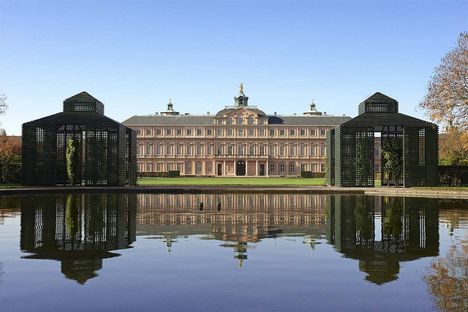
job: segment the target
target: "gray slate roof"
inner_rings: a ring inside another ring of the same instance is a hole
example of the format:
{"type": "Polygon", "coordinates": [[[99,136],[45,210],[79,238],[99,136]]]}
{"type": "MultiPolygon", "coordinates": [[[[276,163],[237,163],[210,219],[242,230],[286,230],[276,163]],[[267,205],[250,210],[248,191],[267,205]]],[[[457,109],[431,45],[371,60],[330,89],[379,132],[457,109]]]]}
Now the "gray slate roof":
{"type": "MultiPolygon", "coordinates": [[[[135,115],[122,122],[127,126],[205,126],[214,125],[214,120],[215,116],[188,115],[166,116],[155,115],[145,116],[139,116],[135,115]]],[[[275,116],[269,115],[269,124],[298,125],[310,126],[314,125],[321,126],[334,126],[339,125],[352,119],[348,116],[275,116]]]]}
{"type": "Polygon", "coordinates": [[[384,112],[380,113],[366,112],[368,113],[363,113],[352,119],[342,124],[342,127],[355,127],[378,126],[402,126],[409,127],[407,126],[422,127],[436,127],[436,124],[431,123],[417,118],[400,113],[392,113],[384,112]]]}
{"type": "Polygon", "coordinates": [[[92,103],[96,102],[102,104],[104,104],[98,100],[87,92],[83,91],[75,95],[64,100],[64,102],[81,103],[92,103]]]}

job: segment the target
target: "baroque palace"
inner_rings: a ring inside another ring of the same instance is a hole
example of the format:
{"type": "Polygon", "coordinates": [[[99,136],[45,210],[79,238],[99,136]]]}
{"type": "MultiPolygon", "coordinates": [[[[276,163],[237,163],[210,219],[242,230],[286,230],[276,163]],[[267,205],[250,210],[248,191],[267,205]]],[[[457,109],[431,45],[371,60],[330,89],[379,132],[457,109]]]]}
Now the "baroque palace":
{"type": "Polygon", "coordinates": [[[234,97],[234,105],[226,107],[214,115],[199,115],[183,114],[174,110],[173,103],[169,101],[166,111],[146,116],[134,116],[123,122],[124,125],[137,131],[137,161],[138,171],[143,175],[156,175],[161,172],[179,171],[181,176],[299,176],[302,172],[325,173],[325,140],[327,131],[349,120],[348,116],[332,116],[317,111],[314,103],[310,104],[310,110],[301,115],[283,116],[276,114],[268,115],[255,106],[248,105],[248,98],[245,94],[241,83],[239,94],[234,97]]]}

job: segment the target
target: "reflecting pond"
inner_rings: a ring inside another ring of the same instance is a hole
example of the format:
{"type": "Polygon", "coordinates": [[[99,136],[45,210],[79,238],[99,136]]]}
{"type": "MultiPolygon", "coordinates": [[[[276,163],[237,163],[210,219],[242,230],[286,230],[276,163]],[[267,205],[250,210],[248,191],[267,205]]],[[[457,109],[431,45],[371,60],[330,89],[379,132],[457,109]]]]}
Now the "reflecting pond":
{"type": "Polygon", "coordinates": [[[242,194],[68,194],[0,197],[0,311],[106,310],[119,311],[337,311],[427,311],[440,309],[448,311],[467,311],[466,289],[468,280],[468,201],[416,198],[297,194],[242,194]]]}

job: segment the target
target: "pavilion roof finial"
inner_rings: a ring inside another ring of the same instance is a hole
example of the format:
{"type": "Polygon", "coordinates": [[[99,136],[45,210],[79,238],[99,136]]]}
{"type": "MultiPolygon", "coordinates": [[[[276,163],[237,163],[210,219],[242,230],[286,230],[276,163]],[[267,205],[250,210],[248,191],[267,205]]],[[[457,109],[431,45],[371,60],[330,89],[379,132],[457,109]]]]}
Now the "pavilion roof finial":
{"type": "Polygon", "coordinates": [[[244,85],[245,84],[241,82],[240,85],[240,93],[243,93],[244,85]]]}

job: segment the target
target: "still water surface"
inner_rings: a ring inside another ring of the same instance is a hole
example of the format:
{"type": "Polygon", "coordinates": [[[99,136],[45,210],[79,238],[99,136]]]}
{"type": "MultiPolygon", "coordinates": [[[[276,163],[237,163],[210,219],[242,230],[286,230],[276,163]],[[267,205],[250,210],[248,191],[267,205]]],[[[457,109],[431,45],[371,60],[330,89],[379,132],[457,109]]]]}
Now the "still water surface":
{"type": "Polygon", "coordinates": [[[448,311],[465,311],[468,299],[466,293],[468,274],[468,201],[411,198],[296,194],[62,194],[57,195],[17,197],[9,196],[0,197],[0,311],[301,311],[430,311],[440,309],[448,311]]]}

